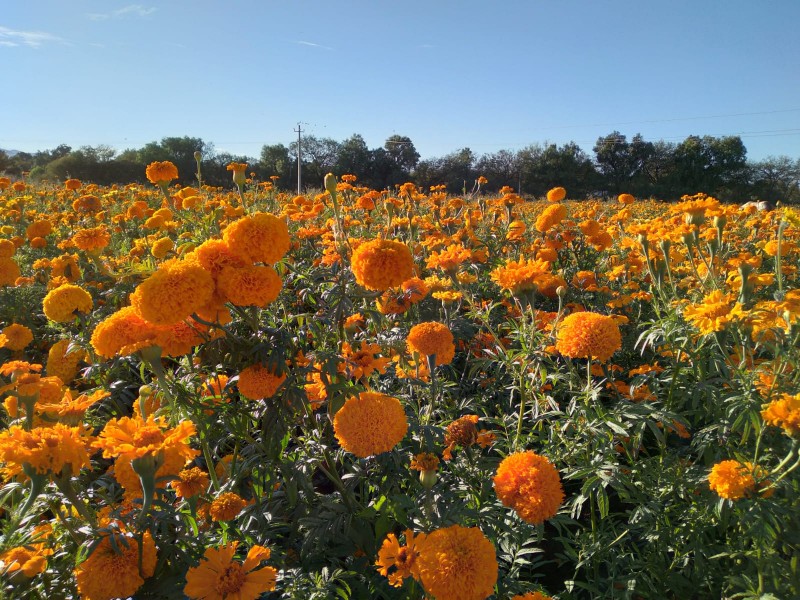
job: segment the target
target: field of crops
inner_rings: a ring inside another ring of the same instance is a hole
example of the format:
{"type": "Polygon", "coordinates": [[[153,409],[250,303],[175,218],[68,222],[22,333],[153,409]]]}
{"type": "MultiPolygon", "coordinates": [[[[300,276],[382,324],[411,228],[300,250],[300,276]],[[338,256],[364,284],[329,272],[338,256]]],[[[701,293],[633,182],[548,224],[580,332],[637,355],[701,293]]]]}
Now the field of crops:
{"type": "Polygon", "coordinates": [[[633,197],[572,201],[561,187],[533,202],[508,189],[484,196],[479,183],[459,197],[406,184],[390,192],[364,189],[353,175],[328,176],[318,192],[298,197],[247,177],[246,165],[233,163],[231,188],[177,187],[172,163],[152,163],[146,171],[152,185],[100,187],[71,179],[53,186],[0,179],[0,423],[1,597],[15,598],[400,599],[473,600],[755,598],[800,598],[800,366],[799,211],[725,205],[700,193],[672,205],[633,197]]]}

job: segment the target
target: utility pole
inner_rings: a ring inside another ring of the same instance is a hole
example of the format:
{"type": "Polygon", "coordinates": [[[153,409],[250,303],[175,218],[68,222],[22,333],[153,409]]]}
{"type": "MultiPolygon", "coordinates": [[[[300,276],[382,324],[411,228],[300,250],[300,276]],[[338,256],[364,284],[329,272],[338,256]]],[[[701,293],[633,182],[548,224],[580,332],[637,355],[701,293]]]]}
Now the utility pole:
{"type": "Polygon", "coordinates": [[[300,122],[297,123],[297,129],[293,130],[298,134],[297,157],[297,195],[301,195],[301,184],[302,180],[301,175],[301,135],[302,131],[300,122]]]}

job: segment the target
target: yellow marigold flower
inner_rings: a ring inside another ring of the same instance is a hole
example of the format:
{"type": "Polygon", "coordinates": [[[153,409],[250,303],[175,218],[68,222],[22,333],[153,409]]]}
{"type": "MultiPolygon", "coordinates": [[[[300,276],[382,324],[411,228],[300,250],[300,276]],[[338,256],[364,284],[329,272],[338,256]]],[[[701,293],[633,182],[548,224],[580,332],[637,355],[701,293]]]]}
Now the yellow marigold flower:
{"type": "Polygon", "coordinates": [[[621,347],[621,335],[618,325],[612,317],[591,312],[578,312],[569,315],[559,324],[557,337],[556,348],[562,355],[572,358],[590,358],[605,362],[621,347]]]}
{"type": "MultiPolygon", "coordinates": [[[[186,466],[187,459],[180,446],[167,446],[155,457],[148,456],[142,459],[145,463],[149,463],[156,468],[153,478],[156,483],[156,489],[162,490],[179,478],[180,471],[186,466]]],[[[112,471],[114,477],[124,489],[124,499],[131,500],[143,497],[142,480],[138,472],[147,471],[151,466],[136,465],[138,469],[134,469],[132,458],[121,456],[115,460],[112,471]]]]}
{"type": "Polygon", "coordinates": [[[553,227],[557,226],[567,215],[567,209],[565,205],[561,204],[554,204],[546,207],[544,210],[538,217],[535,223],[535,229],[541,233],[545,233],[553,227]]]}
{"type": "Polygon", "coordinates": [[[238,495],[232,492],[223,492],[218,495],[211,504],[209,513],[213,521],[229,521],[235,519],[238,515],[249,503],[238,495]]]}
{"type": "Polygon", "coordinates": [[[397,398],[374,392],[363,392],[357,397],[350,397],[334,417],[334,430],[336,438],[344,449],[360,458],[366,457],[390,451],[404,438],[408,428],[408,423],[403,407],[397,398]]]}
{"type": "Polygon", "coordinates": [[[19,426],[13,426],[0,433],[0,464],[21,466],[26,465],[37,473],[42,474],[52,473],[57,474],[61,472],[65,465],[70,465],[74,474],[81,468],[89,465],[89,456],[87,449],[89,441],[82,427],[70,427],[60,423],[46,427],[35,427],[28,431],[19,426]]]}
{"type": "Polygon", "coordinates": [[[268,265],[255,265],[238,268],[225,267],[217,278],[217,291],[223,299],[237,306],[251,306],[264,307],[273,302],[278,296],[282,287],[282,281],[273,267],[268,265]]]}
{"type": "Polygon", "coordinates": [[[73,283],[82,277],[82,273],[78,263],[78,255],[63,254],[62,256],[54,258],[50,261],[50,274],[51,280],[60,277],[64,278],[71,283],[73,283]]]}
{"type": "Polygon", "coordinates": [[[132,533],[119,533],[104,536],[85,561],[78,566],[75,571],[78,592],[83,600],[107,600],[130,597],[139,589],[146,579],[153,575],[157,560],[155,544],[149,532],[145,532],[142,539],[142,549],[140,558],[139,543],[132,533]],[[112,541],[112,535],[116,538],[112,541]]]}
{"type": "Polygon", "coordinates": [[[122,457],[132,460],[145,457],[156,457],[167,448],[176,448],[185,461],[194,458],[199,452],[191,448],[188,443],[190,437],[195,434],[195,425],[190,421],[184,420],[173,428],[169,427],[167,421],[162,417],[156,417],[151,414],[145,421],[140,417],[124,417],[108,421],[93,446],[103,450],[103,457],[107,458],[122,457]]]}
{"type": "Polygon", "coordinates": [[[364,287],[370,290],[382,291],[399,286],[404,282],[412,277],[414,267],[413,258],[410,250],[406,244],[390,240],[376,239],[362,243],[354,250],[351,261],[351,268],[357,282],[364,287]]]}
{"type": "Polygon", "coordinates": [[[448,364],[453,360],[455,352],[454,338],[451,332],[444,324],[436,322],[424,322],[412,327],[407,337],[407,348],[412,357],[415,351],[421,356],[435,356],[435,366],[448,364]]]}
{"type": "Polygon", "coordinates": [[[270,549],[256,545],[251,547],[243,563],[233,560],[237,546],[237,541],[217,548],[207,548],[203,560],[197,567],[190,568],[186,575],[186,585],[183,590],[185,595],[194,600],[255,600],[265,593],[275,589],[277,572],[274,568],[267,566],[258,568],[261,562],[270,558],[270,549]]]}
{"type": "Polygon", "coordinates": [[[259,363],[247,367],[240,372],[237,386],[240,394],[246,398],[252,400],[258,400],[274,396],[277,391],[286,379],[286,373],[275,374],[267,367],[259,363]]]}
{"type": "Polygon", "coordinates": [[[509,223],[506,239],[510,241],[518,241],[524,238],[524,235],[527,229],[527,227],[524,221],[515,220],[509,223]]]}
{"type": "Polygon", "coordinates": [[[67,388],[59,400],[41,398],[35,405],[36,411],[40,414],[45,415],[51,420],[57,420],[68,425],[74,426],[81,423],[87,409],[106,397],[110,396],[110,393],[104,390],[97,390],[90,395],[82,394],[72,397],[77,393],[67,388]]]}
{"type": "Polygon", "coordinates": [[[45,555],[38,549],[27,546],[19,546],[10,549],[0,554],[0,572],[10,575],[16,572],[21,572],[26,577],[31,578],[43,572],[47,565],[47,560],[45,555]]]}
{"type": "Polygon", "coordinates": [[[417,534],[416,539],[412,530],[408,529],[405,533],[406,546],[401,546],[397,537],[394,533],[389,533],[379,549],[377,560],[375,564],[380,574],[388,578],[390,585],[394,587],[402,587],[404,579],[412,575],[417,580],[419,576],[418,561],[419,549],[423,544],[426,537],[424,533],[417,534]]]}
{"type": "Polygon", "coordinates": [[[547,192],[547,200],[551,202],[559,202],[563,200],[566,196],[566,189],[562,187],[555,187],[547,192]]]}
{"type": "Polygon", "coordinates": [[[420,547],[418,560],[419,578],[425,591],[437,600],[483,600],[493,594],[498,575],[498,566],[493,545],[477,527],[469,528],[454,525],[449,527],[436,530],[428,534],[420,547]]]}
{"type": "Polygon", "coordinates": [[[144,347],[155,345],[155,327],[139,315],[134,307],[126,307],[108,317],[97,325],[91,337],[91,344],[95,352],[101,357],[108,358],[132,353],[144,347]]]}
{"type": "Polygon", "coordinates": [[[178,479],[171,482],[171,486],[175,489],[176,495],[183,498],[190,498],[206,491],[210,481],[208,473],[197,467],[181,470],[178,475],[178,479]]]}
{"type": "Polygon", "coordinates": [[[3,329],[0,335],[0,347],[5,347],[13,351],[21,351],[33,341],[34,337],[32,332],[28,327],[18,324],[11,324],[3,329]]]}
{"type": "Polygon", "coordinates": [[[194,250],[191,255],[216,279],[225,268],[240,268],[248,266],[248,261],[238,254],[233,251],[224,240],[218,239],[212,239],[203,243],[194,250]]]}
{"type": "Polygon", "coordinates": [[[20,269],[16,262],[10,258],[0,258],[0,287],[5,286],[12,286],[21,275],[20,269]]]}
{"type": "Polygon", "coordinates": [[[46,317],[50,320],[55,322],[66,323],[74,321],[76,312],[87,313],[91,311],[93,307],[93,303],[91,295],[85,290],[78,286],[71,284],[66,284],[50,291],[43,299],[43,310],[46,317]]]}
{"type": "Polygon", "coordinates": [[[71,241],[80,249],[89,252],[98,252],[109,245],[111,236],[105,226],[103,225],[93,228],[81,229],[74,234],[71,241]]]}
{"type": "Polygon", "coordinates": [[[426,262],[426,267],[430,269],[440,268],[447,273],[455,273],[463,264],[472,260],[473,256],[472,251],[462,245],[456,244],[451,244],[441,251],[432,253],[428,258],[426,262]]]}
{"type": "Polygon", "coordinates": [[[227,226],[223,233],[223,238],[232,252],[241,256],[247,260],[254,263],[260,262],[270,265],[277,263],[289,250],[291,243],[286,221],[274,215],[267,213],[256,213],[251,215],[243,217],[227,226]]]}
{"type": "Polygon", "coordinates": [[[494,269],[491,273],[491,279],[502,289],[509,290],[513,295],[518,296],[530,291],[534,291],[545,285],[552,277],[550,270],[550,262],[541,260],[522,259],[518,261],[509,261],[503,266],[494,269]]]}
{"type": "Polygon", "coordinates": [[[246,171],[248,164],[244,163],[230,162],[226,168],[228,171],[232,171],[232,178],[234,183],[239,186],[243,185],[246,181],[246,171]]]}
{"type": "Polygon", "coordinates": [[[162,237],[154,242],[151,247],[151,254],[158,259],[162,259],[166,257],[168,253],[174,250],[174,243],[170,237],[162,237]]]}
{"type": "Polygon", "coordinates": [[[510,454],[500,464],[493,481],[497,496],[505,506],[512,507],[524,521],[533,524],[539,524],[555,515],[564,499],[564,493],[557,470],[548,459],[531,451],[510,454]]]}
{"type": "Polygon", "coordinates": [[[139,285],[131,296],[131,304],[142,318],[156,325],[169,325],[177,323],[185,319],[209,302],[215,291],[214,279],[198,262],[187,260],[172,260],[165,262],[147,279],[139,285]]]}
{"type": "Polygon", "coordinates": [[[732,500],[736,500],[748,495],[755,490],[756,484],[753,475],[752,465],[734,460],[725,460],[714,465],[708,477],[710,488],[723,498],[732,500]]]}
{"type": "Polygon", "coordinates": [[[737,302],[734,306],[732,294],[724,294],[721,290],[714,290],[707,295],[700,304],[686,306],[683,311],[685,320],[698,329],[702,335],[707,335],[718,331],[722,331],[725,327],[736,315],[735,308],[742,307],[737,302]]]}
{"type": "Polygon", "coordinates": [[[765,422],[771,426],[782,427],[786,434],[792,437],[800,437],[800,394],[793,395],[783,394],[780,398],[772,401],[762,410],[761,415],[765,422]]]}
{"type": "Polygon", "coordinates": [[[168,185],[170,181],[178,178],[178,171],[176,166],[170,161],[156,161],[149,164],[146,168],[146,175],[148,180],[155,185],[162,186],[168,185]]]}
{"type": "Polygon", "coordinates": [[[0,259],[10,258],[14,255],[16,251],[16,247],[13,242],[7,239],[0,239],[0,259]]]}

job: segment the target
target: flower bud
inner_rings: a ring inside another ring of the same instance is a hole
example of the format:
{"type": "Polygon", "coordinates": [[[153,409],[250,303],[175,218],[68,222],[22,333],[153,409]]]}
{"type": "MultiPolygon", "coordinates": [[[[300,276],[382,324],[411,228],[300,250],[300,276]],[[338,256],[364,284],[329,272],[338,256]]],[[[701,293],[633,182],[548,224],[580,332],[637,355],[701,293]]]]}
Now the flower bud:
{"type": "Polygon", "coordinates": [[[324,186],[327,191],[333,196],[336,192],[337,183],[335,175],[331,173],[327,173],[324,179],[324,186]]]}
{"type": "Polygon", "coordinates": [[[438,474],[436,470],[424,470],[420,472],[420,481],[422,485],[425,489],[430,489],[434,486],[438,479],[438,474]]]}

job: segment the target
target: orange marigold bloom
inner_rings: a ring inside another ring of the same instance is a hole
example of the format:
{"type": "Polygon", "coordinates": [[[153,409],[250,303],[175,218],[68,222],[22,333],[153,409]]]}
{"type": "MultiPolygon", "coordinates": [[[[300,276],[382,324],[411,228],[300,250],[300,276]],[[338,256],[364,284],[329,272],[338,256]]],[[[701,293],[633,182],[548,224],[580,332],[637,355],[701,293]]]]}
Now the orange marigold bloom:
{"type": "Polygon", "coordinates": [[[185,461],[194,458],[199,452],[188,445],[188,439],[196,433],[194,424],[186,419],[173,428],[170,428],[165,418],[151,415],[145,421],[140,417],[125,417],[108,421],[93,446],[102,450],[105,458],[122,457],[132,460],[148,456],[156,457],[166,448],[176,448],[185,461]]]}
{"type": "Polygon", "coordinates": [[[533,592],[529,592],[523,595],[519,595],[513,596],[511,600],[552,600],[552,598],[545,594],[538,591],[533,592]]]}
{"type": "Polygon", "coordinates": [[[215,291],[214,281],[210,274],[196,261],[174,259],[165,262],[154,273],[138,286],[131,296],[131,304],[140,316],[149,322],[158,325],[172,325],[185,319],[209,302],[215,291]]]}
{"type": "Polygon", "coordinates": [[[225,267],[217,278],[217,290],[220,296],[227,301],[237,306],[251,306],[264,307],[273,302],[278,296],[282,287],[282,281],[273,267],[268,265],[255,265],[238,268],[225,267]]]}
{"type": "Polygon", "coordinates": [[[410,250],[406,244],[390,240],[376,239],[362,243],[354,250],[351,261],[351,268],[357,283],[370,290],[382,291],[399,286],[405,281],[412,277],[414,267],[413,258],[410,250]]]}
{"type": "Polygon", "coordinates": [[[111,238],[110,234],[104,225],[93,228],[81,229],[74,234],[71,241],[80,249],[89,252],[98,252],[108,246],[111,238]]]}
{"type": "Polygon", "coordinates": [[[259,363],[247,367],[240,372],[237,386],[241,395],[250,400],[258,400],[274,396],[277,391],[286,379],[286,373],[276,374],[267,367],[259,363]]]}
{"type": "Polygon", "coordinates": [[[414,326],[410,330],[406,340],[409,353],[413,355],[415,351],[422,356],[435,356],[435,366],[448,364],[453,360],[455,352],[454,338],[451,332],[444,324],[436,322],[425,322],[414,326]]]}
{"type": "Polygon", "coordinates": [[[20,546],[11,548],[0,554],[0,572],[10,575],[16,572],[22,572],[26,577],[31,578],[41,573],[46,569],[47,563],[46,557],[39,549],[28,546],[20,546]]]}
{"type": "Polygon", "coordinates": [[[521,295],[529,291],[534,291],[546,285],[552,277],[550,270],[550,262],[541,260],[522,259],[518,261],[509,261],[503,266],[494,269],[491,273],[491,279],[502,289],[508,290],[515,296],[521,295]]]}
{"type": "Polygon", "coordinates": [[[7,239],[0,239],[0,259],[10,258],[14,255],[16,251],[16,247],[13,242],[7,239]]]}
{"type": "Polygon", "coordinates": [[[80,180],[73,178],[65,180],[64,184],[66,189],[72,191],[80,189],[82,185],[80,180]]]}
{"type": "Polygon", "coordinates": [[[238,543],[234,542],[217,548],[206,548],[202,562],[196,567],[190,568],[187,573],[184,594],[193,600],[255,600],[267,592],[275,589],[277,572],[274,568],[267,566],[258,568],[261,562],[270,558],[270,549],[256,545],[251,547],[243,563],[233,560],[238,543]]]}
{"type": "Polygon", "coordinates": [[[94,195],[83,195],[72,202],[72,207],[76,212],[89,213],[97,213],[103,208],[100,199],[94,195]]]}
{"type": "Polygon", "coordinates": [[[451,244],[441,251],[432,253],[428,258],[426,262],[426,267],[430,269],[439,268],[448,273],[455,273],[461,265],[472,260],[473,256],[472,251],[461,245],[455,244],[451,244]]]}
{"type": "Polygon", "coordinates": [[[273,265],[283,258],[290,248],[291,242],[286,221],[272,214],[260,212],[243,217],[227,226],[223,233],[223,238],[232,252],[241,256],[247,260],[254,263],[258,262],[273,265]]]}
{"type": "Polygon", "coordinates": [[[785,433],[792,437],[800,437],[800,394],[793,395],[783,394],[780,398],[772,401],[762,410],[761,415],[765,422],[770,425],[782,427],[785,433]]]}
{"type": "Polygon", "coordinates": [[[171,482],[171,485],[179,497],[189,498],[206,491],[210,482],[209,475],[198,467],[194,467],[181,470],[178,475],[178,479],[171,482]]]}
{"type": "Polygon", "coordinates": [[[741,463],[736,460],[725,460],[714,465],[708,477],[710,488],[723,498],[731,500],[736,500],[744,497],[755,491],[756,483],[753,474],[753,466],[749,463],[741,463]]]}
{"type": "Polygon", "coordinates": [[[233,251],[224,240],[218,239],[211,239],[203,243],[195,249],[187,259],[192,256],[216,279],[225,268],[240,268],[248,266],[248,261],[238,254],[233,251]]]}
{"type": "Polygon", "coordinates": [[[16,262],[10,258],[0,258],[0,286],[12,286],[21,275],[20,269],[16,262]]]}
{"type": "Polygon", "coordinates": [[[410,465],[410,469],[420,471],[433,471],[437,470],[440,462],[438,458],[434,453],[424,452],[414,456],[411,461],[410,465]]]}
{"type": "Polygon", "coordinates": [[[621,335],[618,325],[612,317],[591,312],[579,312],[568,315],[558,326],[556,349],[563,355],[572,358],[591,358],[606,362],[621,346],[621,335]]]}
{"type": "Polygon", "coordinates": [[[340,370],[347,372],[350,377],[358,379],[370,377],[373,373],[384,374],[387,365],[392,359],[379,356],[382,351],[379,345],[362,342],[359,350],[354,350],[348,342],[342,343],[342,357],[345,361],[340,364],[340,370]]]}
{"type": "Polygon", "coordinates": [[[141,560],[139,549],[139,543],[132,533],[119,533],[104,536],[101,542],[96,546],[87,559],[76,568],[75,573],[77,588],[81,598],[85,600],[107,600],[130,597],[139,589],[146,579],[153,575],[157,560],[155,544],[149,532],[145,532],[142,541],[141,560]],[[115,537],[112,543],[112,535],[115,537]]]}
{"type": "Polygon", "coordinates": [[[531,524],[539,524],[555,515],[564,499],[564,494],[558,472],[548,459],[531,451],[510,454],[500,464],[494,479],[494,486],[498,497],[504,505],[513,508],[522,519],[531,524]]]}
{"type": "Polygon", "coordinates": [[[635,199],[633,195],[627,193],[623,193],[618,196],[618,202],[621,204],[626,205],[631,204],[635,202],[635,199]]]}
{"type": "Polygon", "coordinates": [[[412,530],[406,529],[405,534],[406,545],[401,547],[397,536],[393,533],[389,533],[379,549],[377,560],[375,564],[380,574],[387,577],[391,586],[396,587],[402,587],[405,578],[412,576],[416,579],[420,578],[417,560],[419,556],[419,549],[424,543],[426,537],[424,533],[417,534],[416,539],[412,530]]]}
{"type": "Polygon", "coordinates": [[[249,503],[234,492],[222,492],[213,501],[210,506],[209,513],[213,521],[229,521],[235,519],[238,515],[249,503]]]}
{"type": "Polygon", "coordinates": [[[81,468],[89,465],[89,456],[87,449],[89,441],[82,427],[69,427],[60,423],[46,427],[35,427],[28,431],[19,426],[12,426],[0,433],[0,462],[15,471],[14,466],[27,465],[38,474],[60,473],[66,465],[70,465],[74,474],[81,468]]]}
{"type": "Polygon", "coordinates": [[[146,168],[146,175],[148,180],[155,185],[163,186],[167,185],[171,181],[178,178],[178,171],[176,166],[170,161],[156,161],[149,164],[146,168]]]}
{"type": "Polygon", "coordinates": [[[86,357],[86,353],[83,349],[75,348],[68,352],[70,343],[70,340],[59,340],[48,350],[48,357],[46,365],[48,375],[59,377],[65,384],[69,383],[76,377],[78,366],[86,357]]]}
{"type": "Polygon", "coordinates": [[[0,347],[5,347],[13,351],[21,351],[33,341],[34,337],[32,332],[28,327],[18,324],[11,324],[3,329],[0,335],[0,347]]]}
{"type": "Polygon", "coordinates": [[[407,300],[412,304],[414,304],[422,300],[427,295],[429,290],[424,280],[417,277],[413,277],[407,280],[402,283],[401,288],[407,300]]]}
{"type": "Polygon", "coordinates": [[[566,196],[566,189],[562,187],[556,187],[551,189],[547,193],[547,200],[551,202],[559,202],[563,200],[566,196]]]}
{"type": "Polygon", "coordinates": [[[554,204],[546,207],[542,213],[538,217],[535,223],[535,229],[541,233],[544,233],[553,227],[557,226],[567,215],[567,209],[565,205],[561,204],[554,204]]]}
{"type": "Polygon", "coordinates": [[[174,243],[170,237],[162,237],[154,242],[151,247],[151,253],[154,258],[161,259],[165,258],[169,252],[173,251],[174,247],[174,243]]]}
{"type": "Polygon", "coordinates": [[[52,321],[56,322],[65,323],[72,322],[75,318],[75,312],[87,313],[91,311],[93,307],[93,303],[91,295],[81,287],[71,284],[64,284],[50,291],[43,299],[43,310],[46,317],[52,321]]]}
{"type": "Polygon", "coordinates": [[[397,398],[374,392],[363,392],[357,397],[350,397],[334,417],[334,430],[336,438],[344,449],[360,458],[366,457],[390,451],[405,437],[408,427],[407,419],[402,405],[397,398]]]}
{"type": "Polygon", "coordinates": [[[738,303],[734,304],[732,294],[725,294],[720,290],[714,290],[705,296],[700,304],[686,306],[683,311],[684,318],[704,335],[723,330],[728,323],[736,317],[737,309],[742,306],[738,303]]]}
{"type": "Polygon", "coordinates": [[[437,600],[483,600],[493,594],[498,575],[498,566],[493,545],[477,527],[469,528],[454,525],[449,527],[436,530],[427,535],[420,547],[417,560],[420,580],[426,592],[437,600]]]}
{"type": "Polygon", "coordinates": [[[125,307],[108,317],[97,325],[91,337],[91,344],[95,352],[101,357],[110,358],[120,355],[130,354],[138,350],[155,344],[155,327],[139,315],[134,307],[125,307]]]}

